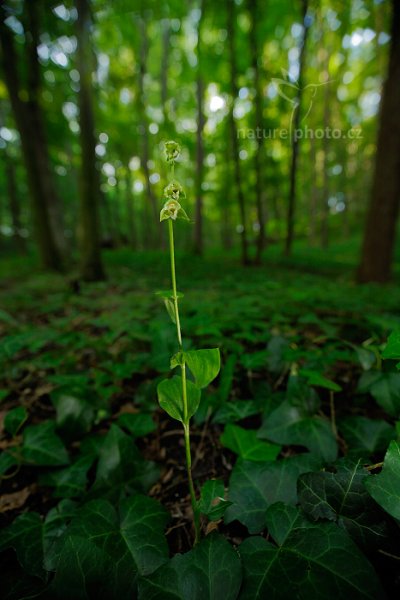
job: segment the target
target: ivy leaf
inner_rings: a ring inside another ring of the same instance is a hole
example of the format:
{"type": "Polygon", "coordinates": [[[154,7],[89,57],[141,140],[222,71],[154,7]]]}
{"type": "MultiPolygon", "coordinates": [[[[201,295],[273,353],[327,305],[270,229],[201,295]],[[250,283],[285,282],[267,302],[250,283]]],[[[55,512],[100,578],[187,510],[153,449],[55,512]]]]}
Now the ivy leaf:
{"type": "Polygon", "coordinates": [[[212,349],[205,349],[189,351],[184,353],[185,362],[194,376],[196,385],[199,389],[206,387],[209,383],[215,379],[219,372],[220,368],[220,352],[218,348],[212,349]]]}
{"type": "Polygon", "coordinates": [[[337,392],[341,391],[341,386],[330,380],[324,377],[322,374],[317,371],[303,369],[300,371],[300,375],[306,377],[308,385],[312,386],[321,387],[332,391],[337,392]]]}
{"type": "Polygon", "coordinates": [[[290,533],[296,529],[303,529],[312,526],[310,523],[296,507],[280,502],[270,505],[266,512],[266,525],[270,534],[276,542],[280,546],[285,542],[290,533]]]}
{"type": "Polygon", "coordinates": [[[0,553],[10,547],[15,550],[19,562],[25,571],[29,574],[45,579],[45,572],[43,566],[43,557],[42,534],[43,529],[42,520],[39,514],[35,512],[28,512],[19,516],[6,528],[0,532],[0,553]]]}
{"type": "Polygon", "coordinates": [[[28,426],[24,431],[23,437],[22,454],[24,461],[30,464],[35,464],[39,466],[62,466],[68,464],[69,460],[67,451],[63,443],[54,430],[54,423],[49,421],[36,425],[28,426]]]}
{"type": "Polygon", "coordinates": [[[199,511],[211,521],[217,521],[222,517],[226,510],[232,503],[226,500],[225,499],[225,490],[223,481],[219,480],[209,480],[202,486],[198,505],[199,511]]]}
{"type": "Polygon", "coordinates": [[[396,437],[395,429],[384,420],[372,419],[362,416],[350,416],[342,419],[338,422],[338,427],[349,448],[354,454],[370,456],[387,448],[390,441],[396,437]]]}
{"type": "Polygon", "coordinates": [[[372,498],[387,512],[396,519],[400,519],[400,446],[396,441],[392,441],[385,456],[383,468],[381,474],[373,475],[365,481],[365,485],[372,498]]]}
{"type": "Polygon", "coordinates": [[[24,406],[20,406],[8,411],[4,419],[4,428],[10,435],[14,437],[18,432],[21,427],[26,421],[28,417],[28,414],[24,406]]]}
{"type": "Polygon", "coordinates": [[[137,490],[144,492],[157,481],[159,471],[153,462],[144,460],[134,443],[131,437],[123,432],[117,425],[113,424],[111,427],[99,449],[99,459],[96,474],[96,480],[91,492],[93,494],[103,493],[105,487],[118,498],[119,492],[123,487],[127,492],[137,490]]]}
{"type": "Polygon", "coordinates": [[[225,402],[217,411],[212,420],[215,423],[223,423],[221,424],[236,422],[259,413],[259,409],[255,402],[250,400],[245,401],[241,400],[236,401],[225,402]]]}
{"type": "Polygon", "coordinates": [[[298,483],[298,492],[300,505],[306,514],[316,521],[320,519],[333,520],[349,534],[358,545],[366,548],[375,547],[385,538],[386,526],[384,515],[376,503],[371,499],[364,486],[365,479],[369,477],[368,473],[361,465],[361,458],[356,464],[345,460],[338,462],[334,473],[324,471],[313,473],[307,473],[300,476],[298,483]]]}
{"type": "MultiPolygon", "coordinates": [[[[159,383],[157,389],[159,404],[171,417],[184,423],[184,414],[182,390],[182,378],[179,376],[174,376],[173,378],[164,380],[159,383]]],[[[187,380],[187,397],[188,419],[190,419],[196,411],[200,402],[201,392],[191,381],[187,380]]]]}
{"type": "Polygon", "coordinates": [[[194,549],[183,555],[177,555],[166,565],[162,567],[149,578],[141,580],[139,586],[139,600],[236,600],[241,584],[241,566],[239,556],[222,535],[212,533],[195,546],[194,549]]]}
{"type": "Polygon", "coordinates": [[[57,498],[76,498],[81,496],[85,493],[87,484],[87,473],[94,461],[94,457],[89,455],[79,457],[71,466],[64,469],[59,470],[44,474],[39,479],[39,484],[55,488],[53,496],[57,498]]]}
{"type": "Polygon", "coordinates": [[[397,417],[400,416],[400,373],[376,371],[369,371],[362,374],[358,386],[358,391],[362,393],[370,393],[378,404],[391,416],[397,417]]]}
{"type": "Polygon", "coordinates": [[[51,399],[56,411],[56,422],[57,428],[63,431],[63,433],[72,438],[78,437],[83,434],[89,431],[95,417],[95,412],[93,407],[85,400],[72,393],[64,388],[60,388],[51,394],[51,399]]]}
{"type": "Polygon", "coordinates": [[[133,414],[129,413],[122,413],[118,418],[117,422],[119,426],[125,429],[135,438],[143,437],[156,430],[156,425],[151,414],[147,413],[137,413],[133,414]]]}
{"type": "Polygon", "coordinates": [[[163,530],[169,518],[165,510],[153,499],[140,495],[136,495],[120,502],[118,511],[106,500],[97,500],[86,503],[75,515],[65,533],[54,580],[51,589],[56,596],[66,597],[64,590],[68,590],[68,598],[90,598],[94,597],[116,599],[136,597],[137,575],[149,575],[168,559],[168,549],[163,530]]]}
{"type": "Polygon", "coordinates": [[[18,461],[16,457],[4,450],[4,451],[1,452],[0,457],[0,477],[7,473],[11,468],[17,465],[18,465],[18,461]]]}
{"type": "Polygon", "coordinates": [[[228,499],[233,503],[226,511],[224,519],[225,523],[230,523],[236,519],[246,526],[250,533],[258,533],[264,528],[267,508],[272,504],[280,501],[290,504],[297,504],[297,480],[300,474],[319,468],[320,463],[316,457],[306,454],[280,460],[270,463],[256,463],[239,459],[234,468],[230,479],[228,499]]]}
{"type": "Polygon", "coordinates": [[[234,452],[244,459],[255,461],[274,461],[281,450],[281,446],[265,442],[258,439],[256,430],[248,430],[233,424],[226,425],[223,433],[220,438],[221,444],[234,452]]]}
{"type": "MultiPolygon", "coordinates": [[[[388,339],[387,343],[382,353],[382,359],[391,359],[400,360],[400,330],[397,331],[393,331],[390,335],[388,339]]],[[[397,366],[397,368],[400,368],[400,362],[397,366]]]]}
{"type": "Polygon", "coordinates": [[[331,522],[303,528],[293,528],[284,540],[283,544],[278,548],[261,537],[250,537],[242,543],[239,548],[243,566],[243,584],[238,600],[264,600],[269,597],[278,600],[286,600],[290,598],[305,598],[309,600],[336,600],[340,598],[350,598],[354,600],[384,600],[385,595],[372,566],[344,531],[331,522]]]}
{"type": "Polygon", "coordinates": [[[286,400],[267,417],[259,431],[258,437],[262,439],[266,439],[279,444],[298,445],[306,447],[309,451],[327,462],[332,462],[336,459],[338,450],[337,443],[330,424],[327,419],[317,416],[312,417],[306,414],[302,408],[293,404],[286,400]]]}

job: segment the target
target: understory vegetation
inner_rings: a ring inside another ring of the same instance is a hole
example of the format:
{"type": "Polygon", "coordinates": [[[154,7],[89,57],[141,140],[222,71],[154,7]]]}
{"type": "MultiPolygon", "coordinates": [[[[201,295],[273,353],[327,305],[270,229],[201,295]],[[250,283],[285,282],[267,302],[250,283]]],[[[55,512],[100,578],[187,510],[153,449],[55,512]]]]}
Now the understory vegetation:
{"type": "Polygon", "coordinates": [[[185,294],[179,305],[186,352],[198,348],[220,348],[222,368],[216,380],[203,390],[199,408],[191,424],[192,473],[200,518],[200,540],[195,544],[182,429],[158,406],[156,387],[170,371],[170,357],[176,353],[176,331],[155,290],[170,288],[168,253],[133,253],[130,249],[105,253],[109,281],[82,285],[55,275],[31,275],[29,262],[8,267],[1,280],[0,330],[2,335],[0,388],[2,427],[0,446],[2,598],[131,598],[168,600],[296,598],[396,598],[399,591],[400,450],[399,445],[400,387],[399,287],[355,286],[351,281],[352,264],[338,266],[349,247],[333,247],[320,265],[319,251],[299,248],[296,260],[272,259],[262,268],[239,268],[234,257],[215,255],[206,260],[177,253],[179,283],[185,294]],[[307,262],[310,273],[298,271],[302,260],[307,262]]]}

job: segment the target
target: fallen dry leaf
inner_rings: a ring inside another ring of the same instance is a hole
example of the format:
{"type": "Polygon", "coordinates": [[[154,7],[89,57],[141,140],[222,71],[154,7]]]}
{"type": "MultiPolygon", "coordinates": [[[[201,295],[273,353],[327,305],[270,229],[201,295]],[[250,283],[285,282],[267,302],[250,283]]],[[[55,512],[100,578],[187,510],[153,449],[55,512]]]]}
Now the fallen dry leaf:
{"type": "Polygon", "coordinates": [[[0,513],[3,513],[7,511],[17,509],[23,506],[28,498],[38,487],[34,484],[12,493],[5,494],[0,497],[0,513]]]}

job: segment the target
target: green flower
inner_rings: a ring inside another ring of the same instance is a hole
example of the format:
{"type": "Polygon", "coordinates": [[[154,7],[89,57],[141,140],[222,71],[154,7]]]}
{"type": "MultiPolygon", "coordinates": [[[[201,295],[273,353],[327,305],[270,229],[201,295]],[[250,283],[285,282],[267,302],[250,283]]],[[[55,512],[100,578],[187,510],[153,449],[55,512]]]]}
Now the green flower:
{"type": "Polygon", "coordinates": [[[164,205],[160,213],[160,222],[169,218],[175,220],[178,218],[189,220],[188,216],[177,200],[169,199],[164,205]]]}
{"type": "Polygon", "coordinates": [[[183,188],[179,182],[175,181],[172,181],[165,187],[164,191],[164,195],[166,199],[176,200],[178,201],[182,198],[186,198],[185,193],[183,188]]]}
{"type": "Polygon", "coordinates": [[[169,141],[165,143],[165,151],[167,162],[169,162],[173,163],[179,155],[181,151],[180,145],[177,142],[173,141],[169,141]]]}

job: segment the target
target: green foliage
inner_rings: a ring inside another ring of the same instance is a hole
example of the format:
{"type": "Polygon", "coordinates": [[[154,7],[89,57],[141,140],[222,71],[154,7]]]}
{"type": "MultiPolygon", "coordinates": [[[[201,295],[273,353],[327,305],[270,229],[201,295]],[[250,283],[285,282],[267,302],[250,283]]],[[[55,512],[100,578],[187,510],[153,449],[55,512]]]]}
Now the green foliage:
{"type": "MultiPolygon", "coordinates": [[[[387,343],[382,353],[382,359],[393,359],[397,360],[400,359],[400,331],[393,331],[388,338],[387,343]]],[[[400,370],[400,361],[397,366],[400,370]]]]}
{"type": "Polygon", "coordinates": [[[361,459],[356,464],[342,460],[337,464],[334,472],[307,473],[300,476],[298,484],[298,490],[300,506],[309,517],[316,521],[321,520],[329,520],[334,521],[347,532],[357,544],[363,547],[376,547],[385,539],[385,520],[382,512],[366,491],[364,484],[367,480],[368,473],[361,465],[361,459]]]}
{"type": "Polygon", "coordinates": [[[241,460],[237,461],[230,478],[228,499],[233,503],[225,513],[225,522],[230,523],[236,519],[245,525],[251,533],[259,533],[265,526],[266,511],[269,506],[277,502],[283,502],[293,505],[297,503],[297,479],[301,474],[318,468],[319,460],[310,455],[300,455],[295,457],[283,459],[273,463],[259,463],[241,460]]]}
{"type": "Polygon", "coordinates": [[[239,557],[223,536],[213,533],[200,542],[194,549],[183,555],[177,555],[166,565],[162,567],[151,577],[141,581],[139,589],[139,598],[145,600],[171,600],[175,599],[184,600],[188,599],[195,600],[218,600],[222,598],[229,600],[235,600],[238,596],[241,583],[241,566],[239,557]]]}
{"type": "Polygon", "coordinates": [[[8,548],[13,548],[17,555],[19,562],[26,572],[32,575],[45,579],[45,573],[43,567],[42,527],[42,521],[40,515],[34,512],[31,512],[18,516],[11,525],[0,533],[0,552],[8,548]]]}
{"type": "Polygon", "coordinates": [[[225,490],[223,482],[220,480],[209,480],[202,486],[200,496],[198,503],[198,507],[201,514],[205,515],[210,521],[216,521],[222,518],[226,510],[232,503],[226,500],[225,499],[225,490]]]}
{"type": "MultiPolygon", "coordinates": [[[[282,530],[278,524],[274,528],[283,542],[277,547],[260,537],[249,538],[242,543],[239,549],[244,568],[243,585],[239,600],[259,600],[270,598],[285,600],[289,597],[293,597],[300,592],[303,598],[333,600],[338,597],[376,600],[383,599],[385,595],[372,566],[361,553],[345,532],[332,523],[304,527],[292,518],[290,526],[286,521],[282,530]]],[[[268,519],[273,520],[274,516],[270,514],[268,519]]]]}
{"type": "Polygon", "coordinates": [[[379,405],[390,415],[396,417],[400,416],[400,373],[379,371],[366,371],[361,377],[359,383],[358,391],[362,393],[370,393],[379,405]]]}
{"type": "Polygon", "coordinates": [[[397,442],[392,441],[385,456],[382,473],[370,477],[365,483],[366,488],[373,498],[377,502],[392,516],[399,520],[400,516],[400,447],[397,442]]]}
{"type": "Polygon", "coordinates": [[[138,575],[149,575],[168,559],[168,550],[163,533],[168,517],[165,510],[153,500],[143,496],[137,495],[121,501],[117,510],[109,503],[103,500],[92,501],[83,506],[75,515],[64,533],[57,563],[55,578],[51,586],[52,593],[57,597],[66,597],[66,593],[81,598],[91,598],[95,592],[102,598],[120,598],[135,594],[138,575]]]}
{"type": "Polygon", "coordinates": [[[220,352],[218,348],[213,349],[206,349],[183,352],[184,360],[192,373],[194,377],[196,386],[201,389],[207,387],[217,376],[220,369],[220,352]]]}
{"type": "Polygon", "coordinates": [[[319,416],[311,416],[307,410],[299,406],[294,406],[291,402],[287,400],[266,418],[259,432],[258,436],[262,439],[267,439],[276,443],[283,444],[292,444],[304,446],[317,456],[322,458],[325,462],[331,462],[335,460],[337,456],[337,443],[330,424],[328,420],[319,416]]]}
{"type": "Polygon", "coordinates": [[[339,428],[352,454],[357,455],[364,455],[371,456],[386,449],[390,441],[396,437],[395,429],[384,420],[375,419],[371,419],[361,416],[349,416],[340,420],[339,424],[339,428]]]}
{"type": "Polygon", "coordinates": [[[7,413],[4,419],[4,428],[10,435],[15,436],[19,430],[28,418],[28,414],[24,406],[20,406],[13,409],[7,413]]]}
{"type": "Polygon", "coordinates": [[[244,429],[236,425],[228,424],[225,428],[220,440],[223,446],[228,448],[237,454],[242,458],[246,460],[257,461],[271,461],[275,460],[281,450],[281,446],[264,442],[258,439],[256,430],[244,429]]]}
{"type": "Polygon", "coordinates": [[[4,305],[19,325],[4,322],[8,350],[15,344],[12,356],[1,351],[5,422],[0,468],[4,493],[24,490],[26,477],[35,484],[24,505],[3,516],[11,523],[0,532],[0,555],[3,562],[2,596],[15,600],[40,594],[48,598],[154,598],[162,600],[218,598],[378,598],[383,595],[373,567],[391,594],[393,584],[391,565],[396,551],[399,461],[396,424],[396,387],[386,392],[380,405],[367,385],[354,395],[361,368],[371,375],[371,386],[382,377],[392,386],[397,358],[390,356],[380,366],[379,353],[389,330],[394,330],[399,299],[394,288],[390,294],[338,283],[316,275],[304,275],[293,283],[293,270],[272,265],[267,283],[264,270],[254,269],[251,278],[231,262],[232,274],[210,260],[177,256],[177,267],[188,292],[180,308],[185,350],[178,347],[173,326],[149,292],[157,286],[168,288],[165,256],[111,252],[107,254],[113,283],[82,287],[81,293],[68,295],[61,280],[43,275],[43,280],[29,279],[4,297],[4,305]],[[183,421],[182,372],[184,363],[188,390],[199,404],[194,419],[192,440],[194,501],[203,537],[190,551],[192,528],[185,473],[181,472],[184,450],[174,426],[157,404],[157,386],[167,385],[167,400],[183,421]],[[147,495],[166,498],[171,515],[147,495]],[[166,379],[170,361],[180,375],[166,379]],[[379,465],[391,440],[382,473],[379,465]],[[190,366],[187,355],[201,357],[190,366]],[[219,360],[219,346],[223,365],[217,379],[219,360]],[[35,330],[45,331],[34,344],[35,330]],[[135,277],[125,277],[129,267],[135,277]],[[330,402],[334,390],[334,413],[330,402]]]}
{"type": "Polygon", "coordinates": [[[184,423],[188,418],[190,419],[195,413],[199,405],[201,393],[199,389],[190,381],[186,381],[187,407],[187,414],[185,417],[182,383],[182,377],[175,376],[170,379],[166,379],[159,383],[157,390],[160,405],[171,417],[184,423]]]}
{"type": "Polygon", "coordinates": [[[23,460],[28,463],[40,466],[62,466],[68,464],[69,460],[68,453],[60,437],[54,432],[55,425],[51,420],[37,425],[31,425],[25,428],[23,435],[23,442],[21,452],[23,460]]]}

